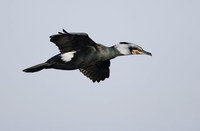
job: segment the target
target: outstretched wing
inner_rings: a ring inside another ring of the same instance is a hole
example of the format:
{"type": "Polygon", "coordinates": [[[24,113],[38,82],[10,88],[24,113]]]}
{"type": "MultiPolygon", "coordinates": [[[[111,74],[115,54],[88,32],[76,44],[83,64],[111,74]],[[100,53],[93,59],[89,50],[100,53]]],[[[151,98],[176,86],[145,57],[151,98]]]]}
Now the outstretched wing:
{"type": "Polygon", "coordinates": [[[110,60],[106,60],[106,61],[101,62],[97,64],[87,67],[81,68],[79,69],[83,74],[89,78],[94,82],[97,82],[95,81],[99,82],[105,80],[105,78],[109,78],[110,71],[109,68],[110,64],[110,60]]]}
{"type": "Polygon", "coordinates": [[[91,39],[89,37],[86,33],[70,33],[66,32],[63,28],[63,32],[58,32],[58,34],[50,36],[50,41],[56,44],[56,47],[57,45],[61,53],[64,53],[69,52],[74,50],[78,50],[82,48],[82,47],[89,46],[95,46],[96,43],[91,39]]]}

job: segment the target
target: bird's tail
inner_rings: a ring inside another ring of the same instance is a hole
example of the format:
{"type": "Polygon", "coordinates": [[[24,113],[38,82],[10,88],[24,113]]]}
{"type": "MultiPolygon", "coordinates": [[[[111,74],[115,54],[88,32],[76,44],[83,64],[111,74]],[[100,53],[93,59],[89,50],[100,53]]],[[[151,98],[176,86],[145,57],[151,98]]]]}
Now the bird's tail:
{"type": "Polygon", "coordinates": [[[36,65],[25,69],[22,71],[26,72],[29,72],[30,73],[39,71],[43,69],[49,68],[50,64],[48,63],[43,63],[36,65]]]}

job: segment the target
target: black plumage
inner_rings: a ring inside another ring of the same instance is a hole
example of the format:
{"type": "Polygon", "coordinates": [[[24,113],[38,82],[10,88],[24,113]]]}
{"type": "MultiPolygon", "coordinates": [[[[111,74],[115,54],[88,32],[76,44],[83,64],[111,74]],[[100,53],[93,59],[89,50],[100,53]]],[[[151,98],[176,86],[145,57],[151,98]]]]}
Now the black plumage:
{"type": "Polygon", "coordinates": [[[96,81],[99,82],[102,80],[106,79],[104,78],[109,78],[110,72],[109,68],[110,66],[110,60],[105,60],[107,61],[100,62],[96,64],[91,66],[85,67],[79,69],[84,75],[88,77],[94,82],[96,81]]]}
{"type": "Polygon", "coordinates": [[[63,32],[59,32],[58,34],[50,36],[50,41],[56,44],[56,45],[59,49],[61,53],[51,58],[45,62],[29,68],[22,70],[25,72],[34,72],[39,71],[43,69],[47,69],[51,68],[65,70],[70,70],[79,69],[84,75],[88,77],[94,82],[98,82],[102,81],[106,78],[109,78],[110,72],[109,68],[110,66],[110,59],[112,59],[118,56],[123,55],[127,55],[134,54],[131,49],[139,49],[136,51],[139,51],[146,54],[151,55],[151,53],[145,51],[139,46],[135,44],[125,42],[121,42],[120,44],[110,47],[107,47],[100,44],[95,43],[86,33],[68,33],[67,31],[63,30],[63,32]]]}
{"type": "Polygon", "coordinates": [[[64,53],[69,52],[73,50],[77,50],[87,46],[92,46],[96,47],[96,43],[91,39],[89,37],[86,33],[69,33],[64,30],[63,31],[64,33],[59,32],[59,34],[54,35],[50,36],[50,41],[56,44],[58,47],[61,53],[64,53]]]}

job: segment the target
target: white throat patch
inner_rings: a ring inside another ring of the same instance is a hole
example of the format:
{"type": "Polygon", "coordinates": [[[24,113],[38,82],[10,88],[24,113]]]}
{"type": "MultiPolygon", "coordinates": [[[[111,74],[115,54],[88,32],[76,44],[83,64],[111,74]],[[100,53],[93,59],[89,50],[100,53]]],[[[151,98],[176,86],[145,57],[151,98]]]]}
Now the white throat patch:
{"type": "Polygon", "coordinates": [[[70,52],[66,52],[68,53],[61,54],[61,58],[64,62],[68,62],[71,61],[74,56],[74,53],[76,53],[76,51],[72,51],[70,52]]]}
{"type": "Polygon", "coordinates": [[[130,53],[130,51],[128,47],[130,46],[127,44],[118,44],[114,46],[121,54],[125,55],[129,55],[130,53]]]}

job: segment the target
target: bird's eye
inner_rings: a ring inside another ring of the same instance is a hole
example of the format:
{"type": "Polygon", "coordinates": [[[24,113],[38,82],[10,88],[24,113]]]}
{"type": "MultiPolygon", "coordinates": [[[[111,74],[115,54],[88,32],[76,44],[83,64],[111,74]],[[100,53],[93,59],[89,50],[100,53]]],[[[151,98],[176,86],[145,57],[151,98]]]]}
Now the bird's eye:
{"type": "Polygon", "coordinates": [[[137,48],[133,47],[132,47],[130,48],[129,48],[132,53],[133,50],[137,50],[137,48]]]}

